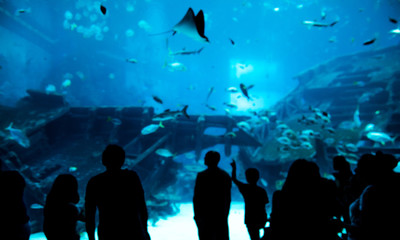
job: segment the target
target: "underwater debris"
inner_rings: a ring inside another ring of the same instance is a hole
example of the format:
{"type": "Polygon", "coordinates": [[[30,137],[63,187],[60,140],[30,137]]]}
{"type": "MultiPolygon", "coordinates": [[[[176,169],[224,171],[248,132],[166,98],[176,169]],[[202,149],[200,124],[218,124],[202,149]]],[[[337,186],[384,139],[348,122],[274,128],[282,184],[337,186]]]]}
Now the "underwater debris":
{"type": "Polygon", "coordinates": [[[10,136],[8,138],[15,141],[21,146],[25,148],[29,148],[30,146],[30,140],[22,130],[15,128],[11,127],[13,126],[13,122],[9,123],[11,124],[4,130],[8,130],[10,132],[10,136]]]}
{"type": "Polygon", "coordinates": [[[183,115],[185,115],[188,119],[190,118],[187,112],[188,105],[185,105],[183,109],[179,111],[171,111],[168,109],[163,112],[159,114],[157,114],[151,119],[154,121],[162,121],[173,120],[183,115]]]}

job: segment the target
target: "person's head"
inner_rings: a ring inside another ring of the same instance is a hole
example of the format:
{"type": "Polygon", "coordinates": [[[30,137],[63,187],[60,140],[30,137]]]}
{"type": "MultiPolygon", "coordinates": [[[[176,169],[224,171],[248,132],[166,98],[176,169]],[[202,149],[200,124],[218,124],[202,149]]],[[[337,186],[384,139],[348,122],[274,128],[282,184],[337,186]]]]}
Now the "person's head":
{"type": "Polygon", "coordinates": [[[206,153],[204,160],[205,165],[212,168],[217,166],[220,160],[220,154],[218,152],[214,151],[210,151],[206,153]]]}
{"type": "Polygon", "coordinates": [[[249,184],[256,184],[259,179],[259,171],[255,168],[248,168],[245,172],[246,179],[249,184]]]}
{"type": "Polygon", "coordinates": [[[55,180],[49,193],[47,199],[50,199],[54,201],[60,202],[67,202],[78,203],[79,201],[78,186],[78,182],[76,178],[72,175],[70,174],[60,174],[55,180]]]}
{"type": "Polygon", "coordinates": [[[111,144],[106,147],[107,148],[103,151],[102,158],[102,164],[108,169],[106,170],[111,170],[120,169],[124,163],[125,161],[125,152],[123,148],[117,145],[111,144]]]}

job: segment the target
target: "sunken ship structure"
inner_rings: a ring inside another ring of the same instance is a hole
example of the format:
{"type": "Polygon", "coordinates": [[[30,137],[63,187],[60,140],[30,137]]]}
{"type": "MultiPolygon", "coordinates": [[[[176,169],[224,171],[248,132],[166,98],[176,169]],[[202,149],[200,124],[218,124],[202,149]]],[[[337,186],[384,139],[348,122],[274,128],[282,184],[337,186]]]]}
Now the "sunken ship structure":
{"type": "Polygon", "coordinates": [[[154,109],[149,107],[72,107],[67,103],[62,95],[50,94],[33,90],[27,90],[28,96],[20,100],[16,107],[0,107],[2,117],[0,121],[3,128],[0,132],[0,157],[3,161],[3,169],[18,169],[27,181],[26,200],[31,218],[33,232],[41,230],[42,214],[41,209],[29,208],[32,204],[44,204],[46,194],[58,174],[73,171],[79,181],[80,195],[84,197],[84,187],[91,176],[103,171],[101,163],[101,153],[107,144],[114,143],[123,146],[127,153],[126,166],[136,170],[140,175],[146,192],[150,217],[156,220],[164,215],[174,214],[177,210],[174,203],[191,199],[192,187],[197,172],[203,170],[203,164],[199,160],[202,150],[219,144],[224,145],[225,156],[230,156],[232,146],[239,146],[239,156],[234,156],[243,167],[255,166],[261,170],[265,186],[271,191],[279,187],[291,162],[298,158],[314,159],[325,173],[331,172],[331,159],[336,155],[343,155],[354,165],[362,154],[380,151],[400,156],[399,141],[396,137],[400,135],[400,46],[359,53],[334,59],[303,72],[296,77],[300,83],[295,89],[264,114],[269,120],[254,125],[254,117],[244,116],[223,116],[207,115],[184,117],[164,122],[165,128],[161,128],[151,134],[143,135],[140,130],[153,122],[154,109]],[[14,141],[8,139],[6,128],[11,122],[15,128],[22,129],[30,140],[30,145],[27,149],[14,141]],[[188,165],[172,161],[172,157],[192,152],[193,164],[188,165]],[[367,137],[372,130],[390,136],[390,141],[374,141],[367,137]],[[205,130],[210,127],[223,128],[227,134],[219,136],[205,134],[205,130]],[[169,150],[174,156],[161,156],[155,152],[160,148],[169,150]],[[251,128],[242,128],[240,122],[248,122],[251,128]]]}

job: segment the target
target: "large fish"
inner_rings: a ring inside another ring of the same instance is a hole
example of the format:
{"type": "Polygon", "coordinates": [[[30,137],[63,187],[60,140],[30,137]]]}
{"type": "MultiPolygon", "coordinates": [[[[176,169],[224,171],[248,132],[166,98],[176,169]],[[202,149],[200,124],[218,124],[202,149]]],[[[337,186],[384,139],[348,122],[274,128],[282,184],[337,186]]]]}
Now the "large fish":
{"type": "Polygon", "coordinates": [[[209,42],[209,39],[204,35],[205,23],[204,18],[204,14],[202,10],[199,11],[197,15],[195,15],[193,9],[189,8],[187,12],[180,22],[179,22],[171,29],[174,31],[173,34],[174,35],[177,33],[181,33],[196,40],[204,42],[209,42]]]}
{"type": "Polygon", "coordinates": [[[156,115],[151,119],[154,121],[163,121],[172,120],[177,118],[183,115],[187,117],[188,119],[190,118],[187,112],[188,105],[186,105],[182,110],[178,111],[171,111],[168,109],[161,113],[156,115]]]}
{"type": "Polygon", "coordinates": [[[396,137],[390,137],[387,133],[381,132],[368,132],[366,137],[375,142],[382,143],[380,144],[385,145],[386,142],[392,142],[394,144],[396,137]]]}

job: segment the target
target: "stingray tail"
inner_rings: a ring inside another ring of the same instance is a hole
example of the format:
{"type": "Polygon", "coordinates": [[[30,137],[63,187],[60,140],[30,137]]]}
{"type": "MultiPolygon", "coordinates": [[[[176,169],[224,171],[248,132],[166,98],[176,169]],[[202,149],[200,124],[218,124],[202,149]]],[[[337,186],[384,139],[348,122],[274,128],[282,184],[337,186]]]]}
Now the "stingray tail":
{"type": "Polygon", "coordinates": [[[176,33],[177,32],[173,30],[169,30],[167,31],[158,33],[148,34],[148,36],[157,36],[166,34],[171,33],[173,34],[171,35],[175,35],[176,33]]]}

